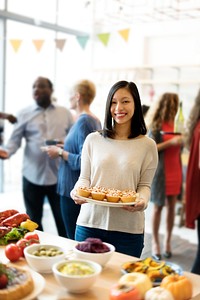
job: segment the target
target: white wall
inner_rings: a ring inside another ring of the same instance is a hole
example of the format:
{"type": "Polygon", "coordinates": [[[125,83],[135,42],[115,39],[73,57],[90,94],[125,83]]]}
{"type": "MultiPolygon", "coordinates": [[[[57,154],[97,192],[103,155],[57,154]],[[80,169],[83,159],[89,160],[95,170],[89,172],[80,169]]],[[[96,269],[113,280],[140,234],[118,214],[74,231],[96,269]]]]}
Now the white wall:
{"type": "MultiPolygon", "coordinates": [[[[128,42],[124,41],[117,31],[119,28],[110,33],[110,39],[108,45],[104,46],[94,33],[84,51],[78,44],[74,36],[58,34],[58,38],[66,38],[67,42],[62,52],[53,46],[55,35],[52,31],[10,22],[8,28],[8,38],[23,38],[23,43],[19,51],[15,53],[7,40],[6,110],[14,114],[23,107],[32,103],[31,89],[34,80],[38,75],[48,76],[55,84],[55,96],[60,104],[68,106],[68,95],[71,85],[77,80],[84,77],[93,80],[97,86],[97,96],[92,106],[93,110],[103,122],[106,98],[111,85],[117,81],[123,79],[135,82],[138,86],[143,104],[156,100],[165,91],[175,91],[179,93],[183,103],[183,109],[186,117],[189,111],[200,84],[200,21],[186,22],[168,22],[156,24],[136,24],[130,28],[130,34],[128,42]],[[31,42],[35,38],[45,38],[45,43],[39,54],[34,48],[31,42]],[[169,65],[198,65],[198,67],[173,68],[169,67],[161,68],[157,66],[168,66],[169,65]],[[181,84],[171,84],[170,80],[180,81],[180,79],[186,81],[181,84]],[[158,67],[150,69],[141,68],[148,65],[158,67]],[[152,98],[150,92],[153,87],[155,94],[152,98]],[[144,80],[148,80],[151,84],[144,84],[144,80]]],[[[22,149],[4,164],[6,169],[5,180],[9,189],[13,186],[21,186],[21,167],[22,149]]],[[[13,126],[6,123],[5,142],[10,135],[13,126]]]]}

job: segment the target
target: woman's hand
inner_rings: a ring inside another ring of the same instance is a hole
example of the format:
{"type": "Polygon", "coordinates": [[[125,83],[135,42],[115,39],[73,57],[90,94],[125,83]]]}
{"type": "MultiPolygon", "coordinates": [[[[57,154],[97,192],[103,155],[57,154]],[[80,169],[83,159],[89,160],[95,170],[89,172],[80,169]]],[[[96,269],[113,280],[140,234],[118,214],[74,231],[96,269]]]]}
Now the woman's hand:
{"type": "Polygon", "coordinates": [[[183,145],[183,139],[182,135],[178,135],[169,140],[171,143],[171,145],[175,146],[179,145],[183,145]]]}
{"type": "Polygon", "coordinates": [[[130,212],[143,211],[146,207],[146,203],[144,199],[140,198],[139,201],[138,201],[133,205],[127,205],[123,206],[123,209],[128,211],[130,212]]]}
{"type": "Polygon", "coordinates": [[[50,158],[54,159],[59,157],[59,149],[61,148],[54,145],[50,145],[52,146],[48,146],[44,147],[44,150],[43,151],[47,153],[47,154],[50,158]]]}
{"type": "Polygon", "coordinates": [[[76,193],[76,190],[73,189],[70,193],[70,197],[74,200],[75,203],[80,205],[86,203],[88,202],[80,198],[79,197],[76,193]]]}

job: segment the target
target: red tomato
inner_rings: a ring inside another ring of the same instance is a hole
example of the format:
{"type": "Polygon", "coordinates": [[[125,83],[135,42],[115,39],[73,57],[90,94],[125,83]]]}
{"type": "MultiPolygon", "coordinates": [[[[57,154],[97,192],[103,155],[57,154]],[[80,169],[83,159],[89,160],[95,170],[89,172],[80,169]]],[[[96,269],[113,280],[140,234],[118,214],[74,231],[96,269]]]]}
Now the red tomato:
{"type": "Polygon", "coordinates": [[[14,262],[18,260],[19,260],[19,259],[21,256],[21,252],[18,246],[17,245],[12,243],[12,244],[7,245],[5,249],[5,254],[8,259],[12,262],[14,262]]]}
{"type": "Polygon", "coordinates": [[[29,232],[25,234],[24,237],[25,239],[29,240],[33,239],[34,240],[38,240],[39,242],[39,237],[37,233],[29,232]]]}
{"type": "Polygon", "coordinates": [[[31,244],[30,241],[24,238],[22,239],[20,239],[16,244],[20,250],[21,253],[21,257],[24,257],[24,248],[30,245],[31,244]]]}
{"type": "Polygon", "coordinates": [[[36,243],[40,243],[38,239],[31,239],[29,240],[30,244],[31,245],[36,243]]]}
{"type": "Polygon", "coordinates": [[[2,289],[6,287],[8,283],[8,278],[6,274],[1,274],[0,277],[0,289],[2,289]]]}
{"type": "Polygon", "coordinates": [[[110,292],[109,300],[141,300],[141,298],[140,293],[138,289],[132,286],[124,285],[115,284],[115,285],[111,287],[110,292]]]}

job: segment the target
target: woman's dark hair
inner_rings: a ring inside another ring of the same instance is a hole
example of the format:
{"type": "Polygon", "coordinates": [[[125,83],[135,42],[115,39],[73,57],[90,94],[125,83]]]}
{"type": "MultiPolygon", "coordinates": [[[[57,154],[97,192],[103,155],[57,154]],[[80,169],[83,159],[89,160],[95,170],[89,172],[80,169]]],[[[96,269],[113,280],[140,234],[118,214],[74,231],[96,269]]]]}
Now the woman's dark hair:
{"type": "Polygon", "coordinates": [[[147,132],[146,126],[144,120],[139,93],[136,85],[132,82],[123,81],[119,81],[112,86],[107,97],[106,108],[105,113],[104,124],[102,132],[102,136],[107,137],[114,138],[115,134],[115,130],[113,127],[113,123],[112,116],[110,110],[110,109],[112,102],[113,97],[116,91],[122,88],[126,88],[131,94],[133,98],[135,106],[135,109],[131,124],[131,132],[129,137],[127,138],[133,138],[139,136],[140,134],[145,135],[147,132]]]}
{"type": "Polygon", "coordinates": [[[143,116],[145,117],[150,107],[150,106],[143,104],[142,107],[143,116]]]}

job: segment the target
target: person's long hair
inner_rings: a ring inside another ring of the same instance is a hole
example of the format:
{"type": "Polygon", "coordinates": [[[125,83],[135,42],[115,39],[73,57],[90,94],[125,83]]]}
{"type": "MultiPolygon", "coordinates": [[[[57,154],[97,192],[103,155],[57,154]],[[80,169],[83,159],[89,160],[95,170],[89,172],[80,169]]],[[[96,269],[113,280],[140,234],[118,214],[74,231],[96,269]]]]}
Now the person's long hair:
{"type": "Polygon", "coordinates": [[[105,113],[104,124],[102,132],[102,136],[107,137],[114,138],[115,134],[115,130],[113,124],[113,120],[110,109],[111,107],[113,97],[116,92],[120,89],[125,88],[130,92],[132,96],[134,101],[135,109],[134,114],[131,121],[131,132],[128,138],[133,138],[139,136],[140,134],[144,135],[148,132],[147,131],[142,111],[140,96],[136,85],[132,82],[123,81],[119,81],[112,86],[107,97],[106,108],[105,113]]]}
{"type": "Polygon", "coordinates": [[[159,100],[159,101],[153,116],[152,119],[150,127],[153,132],[156,131],[161,130],[163,121],[164,122],[168,122],[173,121],[175,117],[178,110],[179,102],[179,98],[177,94],[175,93],[164,93],[159,100]]]}
{"type": "Polygon", "coordinates": [[[189,149],[191,144],[193,133],[195,127],[197,123],[200,118],[200,90],[199,90],[194,102],[194,104],[191,110],[187,121],[185,134],[184,139],[185,137],[184,142],[185,146],[189,149]]]}

